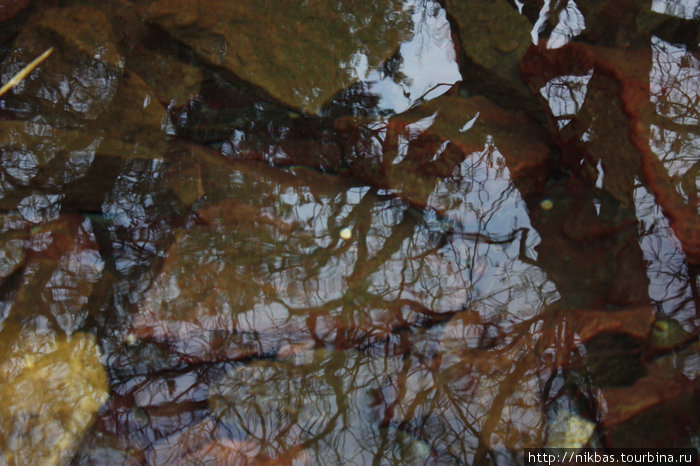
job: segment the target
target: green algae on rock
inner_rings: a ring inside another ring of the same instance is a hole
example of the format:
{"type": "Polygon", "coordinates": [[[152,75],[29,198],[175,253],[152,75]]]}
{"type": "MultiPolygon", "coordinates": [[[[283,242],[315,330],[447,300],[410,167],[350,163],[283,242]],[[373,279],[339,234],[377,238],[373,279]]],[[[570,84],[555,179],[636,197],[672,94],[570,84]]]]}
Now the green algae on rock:
{"type": "Polygon", "coordinates": [[[5,327],[1,347],[3,356],[0,364],[0,444],[4,457],[0,456],[0,463],[57,465],[66,463],[76,451],[83,435],[94,421],[97,412],[108,396],[107,377],[100,360],[101,354],[93,335],[77,333],[66,339],[36,330],[18,332],[16,335],[8,336],[13,327],[5,327]]]}
{"type": "Polygon", "coordinates": [[[273,97],[289,106],[314,114],[337,92],[364,78],[367,69],[379,66],[395,52],[401,42],[407,38],[410,31],[409,13],[402,8],[402,2],[395,0],[355,3],[320,0],[298,0],[281,2],[274,0],[205,1],[175,0],[159,0],[141,8],[141,14],[146,20],[155,23],[186,44],[207,61],[230,71],[242,79],[261,87],[273,97]]]}

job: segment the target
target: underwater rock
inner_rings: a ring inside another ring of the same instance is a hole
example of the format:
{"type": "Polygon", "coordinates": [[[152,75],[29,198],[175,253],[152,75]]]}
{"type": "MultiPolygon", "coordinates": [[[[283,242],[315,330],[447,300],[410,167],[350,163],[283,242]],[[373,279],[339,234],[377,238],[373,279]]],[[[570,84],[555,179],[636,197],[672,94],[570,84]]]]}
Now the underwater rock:
{"type": "Polygon", "coordinates": [[[163,106],[167,107],[171,105],[177,107],[187,104],[199,91],[204,78],[202,70],[171,55],[138,49],[128,55],[126,66],[128,70],[132,70],[145,80],[163,106]]]}
{"type": "Polygon", "coordinates": [[[135,73],[124,73],[124,58],[120,53],[109,21],[101,11],[81,6],[65,8],[49,9],[32,18],[13,43],[13,50],[4,60],[0,71],[3,82],[49,47],[53,47],[53,53],[33,72],[2,98],[6,101],[5,109],[19,119],[60,129],[85,129],[95,140],[106,136],[162,153],[167,145],[166,131],[169,121],[165,109],[158,101],[153,90],[135,73]]]}
{"type": "Polygon", "coordinates": [[[6,101],[5,109],[15,114],[17,118],[47,124],[58,127],[74,127],[96,119],[106,110],[115,95],[123,64],[123,60],[116,46],[111,27],[105,15],[99,10],[81,6],[76,7],[47,9],[32,18],[12,44],[12,52],[5,58],[0,69],[1,80],[5,82],[27,64],[50,47],[55,47],[52,55],[33,72],[2,98],[6,101]]]}
{"type": "MultiPolygon", "coordinates": [[[[76,129],[61,129],[41,124],[17,121],[0,121],[0,138],[6,142],[0,149],[0,207],[10,210],[16,209],[27,199],[41,195],[55,200],[56,205],[83,211],[99,212],[106,194],[114,183],[126,162],[132,160],[154,160],[162,157],[166,142],[159,136],[154,137],[160,140],[149,146],[94,134],[88,130],[76,129]]],[[[141,130],[148,131],[147,125],[141,130]]]]}
{"type": "Polygon", "coordinates": [[[209,63],[229,70],[240,78],[260,87],[278,101],[311,114],[317,114],[325,102],[339,91],[364,78],[366,70],[379,66],[394,53],[410,31],[410,14],[402,9],[402,2],[392,0],[355,4],[325,0],[277,2],[273,0],[244,0],[233,3],[223,0],[210,1],[160,0],[144,6],[140,11],[144,19],[156,24],[190,47],[209,63]]]}
{"type": "Polygon", "coordinates": [[[25,258],[24,246],[27,235],[26,231],[11,231],[0,234],[0,283],[1,283],[24,264],[25,258]]]}
{"type": "Polygon", "coordinates": [[[501,79],[505,78],[510,81],[515,81],[519,80],[518,66],[528,48],[531,43],[531,26],[528,21],[504,0],[493,1],[479,0],[468,2],[461,2],[454,0],[446,0],[447,12],[457,21],[461,43],[469,57],[501,79]]]}
{"type": "Polygon", "coordinates": [[[97,148],[103,143],[102,138],[84,132],[73,130],[60,130],[50,126],[26,122],[8,121],[0,121],[0,136],[5,143],[0,149],[0,174],[1,198],[0,203],[4,209],[14,209],[27,197],[41,192],[59,197],[64,192],[65,186],[85,175],[94,161],[97,148]]]}
{"type": "Polygon", "coordinates": [[[681,324],[677,320],[670,318],[662,319],[655,322],[650,336],[651,345],[656,349],[665,350],[671,349],[680,345],[692,338],[692,334],[686,331],[681,324]]]}
{"type": "Polygon", "coordinates": [[[660,447],[679,447],[692,445],[689,437],[698,426],[697,412],[700,405],[696,381],[688,379],[687,375],[674,368],[672,358],[662,358],[647,364],[647,375],[639,379],[632,385],[605,388],[596,395],[602,426],[608,431],[608,443],[615,447],[635,447],[639,448],[660,447]]]}
{"type": "Polygon", "coordinates": [[[202,168],[199,162],[190,158],[184,157],[179,157],[171,150],[168,160],[168,168],[165,174],[166,186],[183,206],[190,207],[205,194],[203,184],[202,168]]]}
{"type": "Polygon", "coordinates": [[[486,95],[503,107],[525,112],[531,118],[540,119],[540,111],[536,101],[521,79],[518,67],[532,42],[531,34],[532,24],[505,0],[474,0],[470,1],[446,0],[445,7],[456,24],[464,59],[460,69],[464,79],[464,87],[470,92],[486,95]]]}
{"type": "Polygon", "coordinates": [[[53,465],[66,464],[75,452],[84,434],[94,421],[97,412],[108,397],[107,377],[100,361],[101,354],[93,335],[77,333],[66,339],[38,329],[26,330],[12,334],[11,327],[3,329],[2,349],[0,367],[0,443],[5,460],[12,464],[42,464],[53,465]]]}
{"type": "Polygon", "coordinates": [[[547,448],[572,448],[579,449],[585,446],[589,441],[596,427],[595,423],[575,413],[564,410],[560,410],[557,414],[557,416],[550,426],[547,442],[547,448]]]}
{"type": "Polygon", "coordinates": [[[94,124],[102,129],[107,137],[138,147],[155,154],[155,156],[160,156],[167,150],[169,137],[167,133],[170,124],[167,112],[157,99],[155,91],[143,81],[141,77],[134,73],[127,72],[121,78],[117,87],[115,97],[100,119],[94,124]]]}
{"type": "Polygon", "coordinates": [[[47,319],[52,323],[51,327],[70,334],[82,326],[87,316],[86,306],[95,284],[101,275],[104,264],[101,258],[89,221],[77,216],[64,216],[55,221],[43,224],[32,229],[25,243],[26,259],[13,299],[6,312],[8,321],[19,324],[38,319],[47,319]]]}

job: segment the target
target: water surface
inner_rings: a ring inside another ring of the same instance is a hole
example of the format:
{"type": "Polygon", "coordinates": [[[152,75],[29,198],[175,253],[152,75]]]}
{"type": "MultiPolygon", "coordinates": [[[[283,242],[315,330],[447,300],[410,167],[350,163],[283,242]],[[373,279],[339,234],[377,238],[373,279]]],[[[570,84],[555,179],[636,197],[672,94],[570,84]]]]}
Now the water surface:
{"type": "Polygon", "coordinates": [[[384,0],[373,2],[277,1],[0,1],[0,82],[5,83],[50,46],[53,53],[0,101],[0,464],[522,464],[525,447],[698,447],[700,221],[698,199],[700,164],[698,30],[700,7],[691,1],[473,1],[384,0]]]}

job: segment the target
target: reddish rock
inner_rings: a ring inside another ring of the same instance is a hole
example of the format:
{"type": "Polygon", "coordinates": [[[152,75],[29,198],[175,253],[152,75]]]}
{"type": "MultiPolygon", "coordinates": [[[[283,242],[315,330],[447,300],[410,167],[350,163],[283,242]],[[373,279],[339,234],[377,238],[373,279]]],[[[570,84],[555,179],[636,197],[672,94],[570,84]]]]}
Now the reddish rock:
{"type": "MultiPolygon", "coordinates": [[[[671,176],[672,167],[651,148],[652,136],[650,128],[664,118],[653,105],[650,87],[650,72],[652,68],[652,51],[648,48],[622,50],[579,43],[570,43],[559,49],[545,49],[541,47],[531,47],[520,66],[521,73],[533,91],[541,89],[546,83],[557,76],[584,75],[590,70],[613,79],[619,84],[618,97],[628,121],[623,129],[627,134],[623,139],[630,142],[638,154],[637,158],[645,184],[655,197],[669,221],[674,232],[680,241],[689,261],[695,264],[700,263],[700,219],[697,196],[690,194],[688,200],[683,197],[680,185],[683,177],[671,176]]],[[[653,96],[660,103],[669,98],[668,93],[653,96]]],[[[657,48],[658,53],[664,52],[657,48]]]]}
{"type": "Polygon", "coordinates": [[[687,437],[692,430],[698,427],[697,413],[700,403],[696,384],[684,374],[674,369],[666,359],[656,361],[648,366],[648,374],[629,386],[606,388],[600,391],[597,396],[601,424],[607,431],[606,441],[611,447],[656,447],[687,446],[690,441],[687,437]]]}

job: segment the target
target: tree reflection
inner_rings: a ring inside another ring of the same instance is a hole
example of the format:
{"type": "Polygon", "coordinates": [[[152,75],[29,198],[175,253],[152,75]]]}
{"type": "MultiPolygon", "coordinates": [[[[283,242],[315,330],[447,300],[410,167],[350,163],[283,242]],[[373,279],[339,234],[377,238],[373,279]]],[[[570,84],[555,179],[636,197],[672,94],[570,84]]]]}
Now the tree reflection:
{"type": "MultiPolygon", "coordinates": [[[[17,38],[17,44],[52,39],[47,30],[70,38],[45,70],[47,80],[29,80],[3,103],[0,132],[9,142],[0,148],[0,324],[69,334],[88,327],[100,335],[113,394],[75,461],[94,462],[116,453],[123,462],[315,463],[445,462],[511,464],[520,460],[521,449],[549,444],[568,419],[586,425],[576,446],[660,446],[670,434],[678,445],[697,443],[698,318],[698,62],[689,30],[698,20],[674,2],[526,1],[520,14],[512,2],[417,2],[415,43],[397,50],[383,50],[382,78],[348,86],[342,78],[304,108],[316,116],[287,108],[213,66],[218,42],[151,47],[142,42],[165,31],[147,33],[133,11],[98,16],[106,31],[89,30],[87,43],[68,28],[84,9],[61,11],[73,19],[59,25],[46,25],[46,14],[34,18],[17,38]],[[410,50],[453,32],[464,81],[434,99],[431,91],[417,99],[415,76],[405,74],[410,50]],[[117,15],[134,37],[110,41],[107,59],[91,58],[89,43],[99,42],[117,15]],[[405,93],[406,110],[396,114],[377,90],[385,77],[405,93]],[[163,91],[151,67],[185,75],[182,86],[163,91]],[[48,109],[46,96],[62,94],[63,109],[48,109]],[[147,62],[156,48],[168,63],[159,68],[147,62]],[[528,46],[532,31],[541,44],[528,46]]],[[[1,69],[9,75],[32,49],[18,49],[7,55],[1,69]]],[[[400,2],[386,2],[391,11],[402,11],[400,2]]]]}

